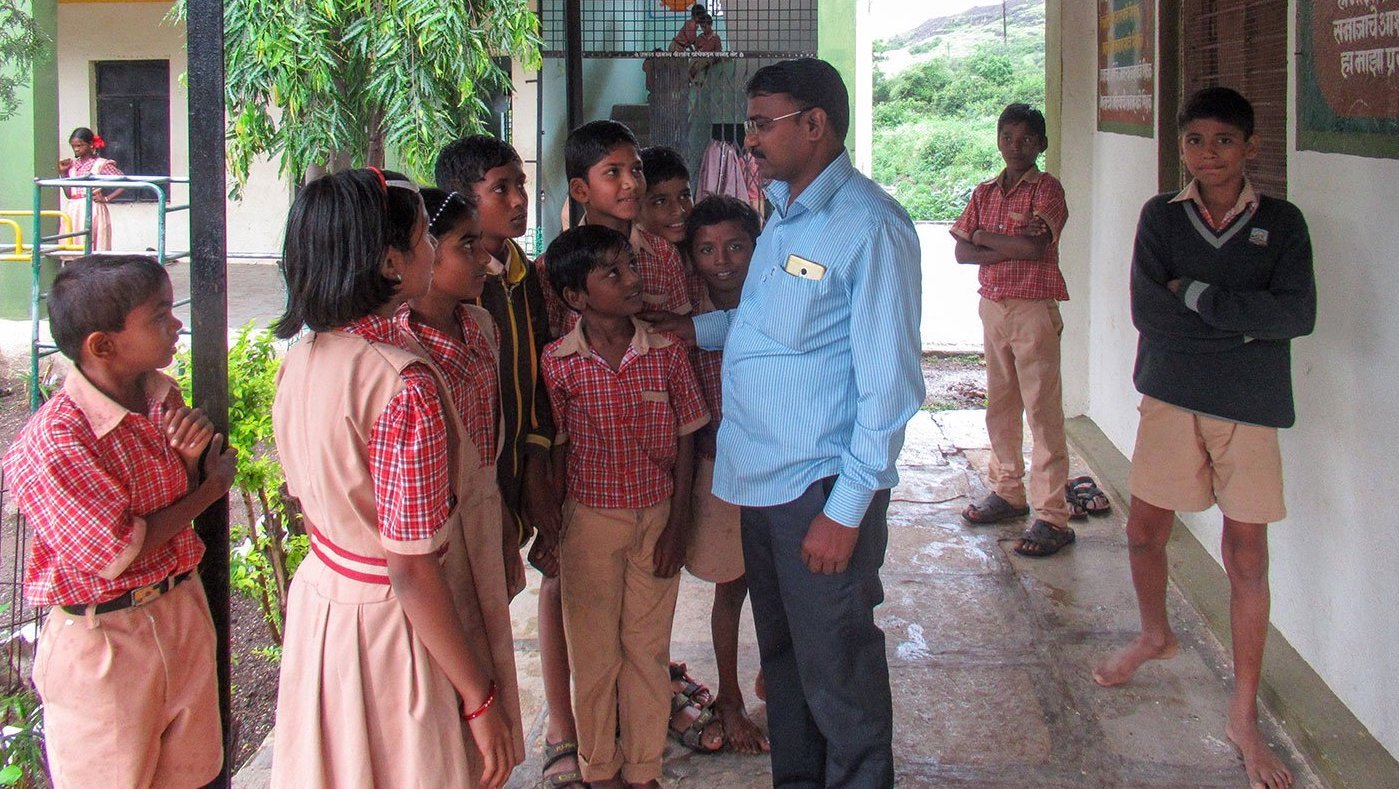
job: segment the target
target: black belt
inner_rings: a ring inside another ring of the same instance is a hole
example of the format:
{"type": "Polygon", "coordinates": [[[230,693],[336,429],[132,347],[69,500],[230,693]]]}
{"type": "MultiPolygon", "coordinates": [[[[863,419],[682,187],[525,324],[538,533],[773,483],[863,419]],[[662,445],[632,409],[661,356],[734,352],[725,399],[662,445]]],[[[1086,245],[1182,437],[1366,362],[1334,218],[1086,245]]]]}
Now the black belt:
{"type": "MultiPolygon", "coordinates": [[[[101,614],[133,607],[137,607],[149,604],[173,589],[195,573],[192,569],[181,574],[169,577],[155,583],[130,590],[115,598],[95,605],[94,613],[101,614]]],[[[59,607],[66,613],[77,616],[87,615],[90,605],[64,605],[59,607]]]]}

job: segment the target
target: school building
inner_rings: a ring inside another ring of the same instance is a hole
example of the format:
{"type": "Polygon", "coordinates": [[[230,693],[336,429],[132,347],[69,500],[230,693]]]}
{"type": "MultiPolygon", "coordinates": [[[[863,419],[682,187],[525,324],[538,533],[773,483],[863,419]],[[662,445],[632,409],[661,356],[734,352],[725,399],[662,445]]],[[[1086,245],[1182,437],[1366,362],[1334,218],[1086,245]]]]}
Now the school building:
{"type": "MultiPolygon", "coordinates": [[[[1144,200],[1182,185],[1173,118],[1183,95],[1205,84],[1234,86],[1257,102],[1263,151],[1254,169],[1260,190],[1291,200],[1306,214],[1314,247],[1319,309],[1315,334],[1292,343],[1298,426],[1281,433],[1290,516],[1271,529],[1272,624],[1263,693],[1296,738],[1342,781],[1395,772],[1399,748],[1399,685],[1391,678],[1399,637],[1394,608],[1399,599],[1399,542],[1387,532],[1389,496],[1399,491],[1389,455],[1399,442],[1399,317],[1390,288],[1399,236],[1394,207],[1399,175],[1399,5],[1392,0],[1047,0],[1048,168],[1061,176],[1072,213],[1061,243],[1061,262],[1073,298],[1063,306],[1065,403],[1078,445],[1097,463],[1118,463],[1132,452],[1139,398],[1131,383],[1136,337],[1129,314],[1128,277],[1134,229],[1144,200]]],[[[170,3],[30,0],[33,12],[58,41],[56,57],[32,82],[19,117],[0,124],[6,166],[0,176],[0,207],[28,207],[33,173],[50,174],[74,125],[101,127],[107,85],[137,84],[150,91],[147,104],[165,106],[170,170],[187,171],[184,30],[164,19],[170,3]],[[135,78],[123,62],[165,61],[164,79],[135,78]]],[[[868,166],[871,74],[868,0],[730,0],[713,4],[726,49],[762,56],[813,52],[837,64],[851,86],[855,113],[851,140],[857,163],[868,166]],[[765,40],[785,19],[784,39],[765,40]]],[[[589,118],[646,111],[651,93],[639,64],[684,16],[662,17],[644,0],[601,0],[584,4],[599,31],[585,60],[584,105],[589,118]]],[[[548,36],[552,0],[544,3],[547,59],[540,74],[516,71],[511,137],[534,170],[536,225],[550,238],[562,205],[563,61],[560,41],[548,36]]],[[[1176,582],[1227,640],[1227,590],[1219,560],[1219,514],[1186,515],[1172,549],[1176,582]]],[[[229,251],[275,251],[291,193],[269,161],[255,172],[242,201],[228,206],[229,251]]],[[[148,205],[113,206],[117,248],[143,248],[141,215],[148,205]]],[[[743,117],[740,103],[708,124],[716,141],[743,117]]],[[[170,246],[183,249],[184,225],[176,222],[170,246]]]]}

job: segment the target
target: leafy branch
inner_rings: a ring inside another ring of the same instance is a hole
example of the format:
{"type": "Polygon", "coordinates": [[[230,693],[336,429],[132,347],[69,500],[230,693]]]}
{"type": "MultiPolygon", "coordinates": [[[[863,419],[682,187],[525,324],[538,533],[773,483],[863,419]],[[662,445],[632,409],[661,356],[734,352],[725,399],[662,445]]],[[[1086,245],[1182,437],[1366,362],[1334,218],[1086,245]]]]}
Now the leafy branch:
{"type": "MultiPolygon", "coordinates": [[[[510,86],[510,75],[494,62],[497,57],[512,57],[532,69],[540,65],[538,20],[524,0],[231,0],[225,3],[226,98],[229,121],[229,166],[237,188],[246,183],[254,159],[260,156],[279,157],[283,173],[298,181],[323,170],[383,163],[385,149],[392,149],[414,175],[427,176],[444,141],[482,130],[488,91],[510,86]]],[[[181,20],[186,13],[185,0],[179,0],[170,13],[181,20]]]]}
{"type": "Polygon", "coordinates": [[[0,121],[10,118],[19,110],[19,89],[27,84],[37,61],[45,54],[52,42],[32,17],[11,0],[0,0],[0,121]]]}

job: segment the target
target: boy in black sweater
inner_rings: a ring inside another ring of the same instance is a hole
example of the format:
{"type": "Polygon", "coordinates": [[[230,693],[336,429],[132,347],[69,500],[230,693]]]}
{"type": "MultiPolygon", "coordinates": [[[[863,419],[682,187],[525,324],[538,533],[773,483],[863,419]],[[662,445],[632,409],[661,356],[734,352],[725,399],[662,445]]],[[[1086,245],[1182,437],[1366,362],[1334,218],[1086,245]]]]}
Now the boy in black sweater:
{"type": "Polygon", "coordinates": [[[1143,396],[1130,480],[1131,508],[1127,526],[1132,574],[1139,605],[1142,633],[1130,644],[1101,660],[1092,676],[1103,687],[1126,683],[1144,661],[1173,657],[1178,647],[1166,615],[1167,543],[1176,511],[1202,511],[1217,503],[1224,516],[1222,554],[1231,589],[1231,619],[1235,680],[1226,733],[1243,757],[1251,786],[1290,787],[1293,777],[1268,746],[1258,728],[1256,698],[1269,615],[1267,524],[1285,518],[1277,429],[1294,424],[1289,341],[1313,331],[1316,298],[1309,235],[1301,212],[1287,201],[1256,194],[1243,169],[1257,153],[1252,106],[1234,90],[1218,87],[1201,90],[1189,99],[1180,114],[1182,157],[1194,180],[1180,193],[1158,195],[1143,207],[1135,242],[1131,276],[1131,315],[1140,335],[1133,381],[1143,396]]]}

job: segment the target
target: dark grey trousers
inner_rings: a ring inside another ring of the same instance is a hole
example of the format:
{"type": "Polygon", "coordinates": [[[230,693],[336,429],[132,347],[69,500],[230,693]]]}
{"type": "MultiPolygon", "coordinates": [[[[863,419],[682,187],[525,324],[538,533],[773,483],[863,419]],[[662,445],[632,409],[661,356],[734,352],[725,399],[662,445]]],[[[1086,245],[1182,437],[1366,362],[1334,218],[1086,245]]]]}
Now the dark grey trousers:
{"type": "Polygon", "coordinates": [[[802,561],[801,546],[811,520],[822,511],[835,477],[816,481],[795,501],[771,507],[743,507],[741,513],[744,559],[765,680],[774,787],[891,787],[894,782],[892,751],[892,707],[884,635],[874,622],[873,609],[884,600],[879,574],[886,553],[889,491],[879,491],[866,514],[848,569],[837,575],[813,574],[802,561]]]}

